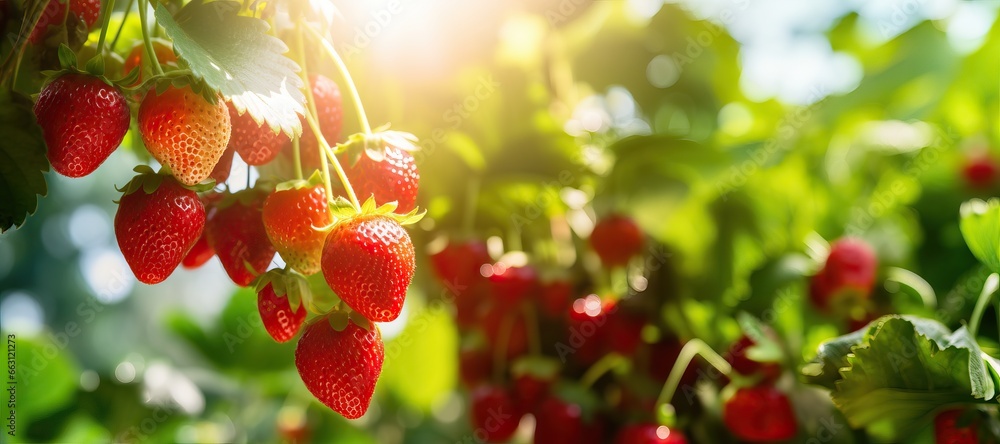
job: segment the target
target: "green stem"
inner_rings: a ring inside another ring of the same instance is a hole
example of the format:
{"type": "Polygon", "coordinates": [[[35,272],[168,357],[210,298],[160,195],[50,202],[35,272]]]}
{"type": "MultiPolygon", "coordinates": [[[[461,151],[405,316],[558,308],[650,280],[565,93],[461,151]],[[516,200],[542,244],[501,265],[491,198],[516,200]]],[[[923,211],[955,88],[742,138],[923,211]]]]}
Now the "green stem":
{"type": "Polygon", "coordinates": [[[298,180],[303,180],[303,174],[301,162],[300,147],[300,138],[297,136],[292,138],[293,157],[293,161],[295,173],[298,180]]]}
{"type": "Polygon", "coordinates": [[[680,381],[687,368],[695,356],[701,356],[724,375],[727,376],[732,373],[732,367],[725,359],[716,352],[706,343],[700,339],[695,338],[687,342],[681,350],[656,402],[655,411],[659,412],[664,404],[669,404],[677,390],[680,381]]]}
{"type": "Polygon", "coordinates": [[[318,31],[304,22],[300,20],[300,27],[304,27],[310,31],[315,39],[321,44],[325,51],[335,64],[338,71],[345,80],[347,88],[354,103],[360,125],[366,135],[372,135],[372,131],[357,88],[344,62],[335,49],[318,31]]]}
{"type": "Polygon", "coordinates": [[[307,104],[306,117],[318,143],[320,161],[328,198],[331,203],[333,199],[332,187],[327,162],[323,161],[323,157],[328,157],[351,202],[359,212],[361,206],[350,182],[338,159],[332,154],[332,150],[321,131],[318,122],[318,113],[315,107],[315,100],[309,79],[307,62],[304,55],[304,46],[301,28],[309,26],[300,20],[298,32],[296,33],[298,50],[299,62],[301,66],[301,73],[307,98],[307,104]]]}
{"type": "Polygon", "coordinates": [[[973,312],[970,318],[969,327],[969,331],[973,337],[976,337],[986,306],[989,302],[992,294],[995,293],[1000,283],[1000,276],[996,273],[992,273],[987,279],[984,285],[973,312]]]}
{"type": "Polygon", "coordinates": [[[588,389],[595,383],[605,374],[613,369],[620,368],[629,364],[628,360],[622,356],[615,353],[611,353],[606,355],[586,370],[580,379],[580,383],[582,387],[588,389]]]}
{"type": "Polygon", "coordinates": [[[128,4],[125,10],[119,27],[109,47],[110,51],[114,51],[117,43],[121,35],[128,17],[135,2],[135,0],[129,0],[128,4]]]}
{"type": "Polygon", "coordinates": [[[17,83],[17,76],[20,70],[21,63],[28,44],[28,38],[37,25],[48,6],[51,1],[59,1],[57,0],[42,0],[35,4],[35,8],[30,16],[33,19],[22,23],[20,32],[12,50],[4,60],[0,74],[0,85],[13,89],[17,83]]]}
{"type": "Polygon", "coordinates": [[[498,384],[502,383],[505,366],[506,362],[507,350],[509,344],[509,340],[512,333],[515,319],[514,311],[506,314],[501,323],[498,333],[497,346],[494,351],[493,374],[494,382],[498,384]]]}
{"type": "Polygon", "coordinates": [[[114,8],[115,0],[107,0],[103,6],[101,17],[101,21],[102,27],[97,48],[97,54],[102,56],[107,32],[110,24],[110,16],[114,8]]]}
{"type": "Polygon", "coordinates": [[[466,206],[462,222],[462,232],[465,236],[470,237],[474,234],[474,229],[476,209],[481,182],[481,178],[477,175],[470,179],[466,191],[466,206]]]}
{"type": "Polygon", "coordinates": [[[155,53],[147,24],[147,18],[148,0],[139,0],[140,27],[144,44],[146,55],[146,59],[151,65],[156,75],[163,75],[164,73],[160,65],[155,53]]]}

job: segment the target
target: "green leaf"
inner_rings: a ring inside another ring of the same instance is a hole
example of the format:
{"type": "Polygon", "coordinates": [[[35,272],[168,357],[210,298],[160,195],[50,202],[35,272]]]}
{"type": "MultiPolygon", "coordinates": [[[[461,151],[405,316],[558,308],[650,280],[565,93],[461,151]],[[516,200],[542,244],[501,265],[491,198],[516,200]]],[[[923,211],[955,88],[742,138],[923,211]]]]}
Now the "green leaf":
{"type": "Polygon", "coordinates": [[[173,42],[175,52],[186,61],[195,77],[202,79],[211,87],[218,90],[242,114],[248,111],[258,124],[265,122],[275,131],[280,130],[291,137],[302,132],[298,115],[304,112],[305,98],[300,89],[302,85],[301,79],[295,74],[299,69],[297,64],[283,55],[288,49],[280,39],[267,34],[268,24],[260,19],[237,15],[240,6],[238,2],[224,1],[205,3],[201,0],[194,0],[179,12],[176,21],[163,5],[157,5],[155,17],[173,42]]]}
{"type": "Polygon", "coordinates": [[[22,225],[29,214],[33,214],[37,208],[37,195],[46,196],[47,187],[43,172],[50,170],[45,147],[40,129],[29,106],[15,100],[12,91],[0,92],[0,140],[4,141],[0,146],[0,232],[22,225]]]}
{"type": "Polygon", "coordinates": [[[996,384],[975,340],[964,327],[952,332],[939,322],[918,317],[890,315],[870,323],[867,329],[836,338],[820,346],[817,358],[803,370],[809,382],[832,388],[832,399],[854,428],[891,424],[894,430],[903,431],[916,430],[920,422],[926,419],[943,405],[989,401],[996,397],[996,384]]]}
{"type": "Polygon", "coordinates": [[[974,199],[966,202],[961,206],[961,217],[960,228],[965,240],[975,257],[993,272],[1000,272],[1000,199],[994,198],[986,202],[978,199],[974,199]]]}
{"type": "MultiPolygon", "coordinates": [[[[33,337],[18,335],[14,339],[16,346],[15,354],[16,366],[16,413],[19,424],[30,424],[32,419],[41,418],[72,403],[79,375],[79,370],[66,349],[67,337],[65,332],[49,332],[42,336],[33,337]]],[[[10,339],[9,332],[4,332],[4,337],[10,339]]],[[[4,409],[5,415],[10,412],[4,409]]]]}

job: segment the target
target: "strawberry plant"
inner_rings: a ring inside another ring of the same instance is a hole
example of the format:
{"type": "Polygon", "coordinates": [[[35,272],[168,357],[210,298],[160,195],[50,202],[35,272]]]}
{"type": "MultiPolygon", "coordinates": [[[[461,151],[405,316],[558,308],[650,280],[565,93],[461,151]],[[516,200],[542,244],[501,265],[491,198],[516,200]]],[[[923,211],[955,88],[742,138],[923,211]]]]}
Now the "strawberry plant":
{"type": "Polygon", "coordinates": [[[1000,112],[996,58],[1000,50],[1000,9],[990,1],[931,6],[800,5],[794,2],[601,2],[587,1],[429,2],[165,0],[0,0],[0,253],[0,319],[9,343],[8,433],[11,442],[201,442],[820,443],[994,443],[1000,440],[1000,112]]]}

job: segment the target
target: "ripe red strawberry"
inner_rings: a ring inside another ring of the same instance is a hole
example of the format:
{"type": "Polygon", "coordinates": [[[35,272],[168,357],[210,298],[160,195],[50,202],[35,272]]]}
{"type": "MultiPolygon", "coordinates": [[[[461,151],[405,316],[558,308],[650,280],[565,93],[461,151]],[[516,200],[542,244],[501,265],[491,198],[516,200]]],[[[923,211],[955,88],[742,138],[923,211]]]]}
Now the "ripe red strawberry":
{"type": "Polygon", "coordinates": [[[207,237],[207,231],[204,231],[197,241],[182,261],[182,264],[185,268],[192,269],[200,267],[214,256],[215,252],[209,244],[207,237]]]}
{"type": "Polygon", "coordinates": [[[615,444],[687,444],[688,442],[684,434],[677,430],[672,430],[668,427],[650,423],[641,423],[639,424],[633,424],[623,427],[619,432],[615,440],[615,444]]]}
{"type": "Polygon", "coordinates": [[[595,444],[604,442],[604,425],[602,419],[595,417],[585,417],[583,408],[578,404],[565,401],[553,396],[546,399],[539,406],[536,415],[537,420],[534,435],[534,443],[559,444],[595,444]]]}
{"type": "Polygon", "coordinates": [[[630,217],[614,214],[606,217],[597,222],[591,234],[590,241],[591,246],[601,259],[605,267],[625,266],[631,258],[641,253],[644,245],[644,240],[642,231],[630,217]]]}
{"type": "Polygon", "coordinates": [[[528,349],[527,326],[525,319],[519,312],[506,310],[489,309],[481,321],[483,330],[486,335],[490,350],[490,355],[494,356],[498,347],[503,347],[506,341],[506,351],[505,356],[509,360],[525,354],[528,349]],[[507,319],[512,319],[509,333],[505,332],[504,324],[507,319]]]}
{"type": "Polygon", "coordinates": [[[874,286],[877,266],[877,260],[874,252],[870,246],[862,240],[850,238],[842,238],[832,243],[829,255],[822,269],[811,280],[810,296],[814,305],[822,310],[829,310],[833,303],[850,303],[859,299],[868,299],[874,286]]]}
{"type": "Polygon", "coordinates": [[[461,382],[469,389],[475,387],[489,379],[492,368],[492,358],[488,350],[480,346],[463,346],[459,354],[459,370],[461,382]]]}
{"type": "Polygon", "coordinates": [[[47,148],[47,156],[54,170],[67,177],[80,177],[90,174],[100,166],[121,143],[129,127],[130,115],[125,97],[118,88],[107,84],[98,77],[81,74],[71,73],[60,76],[43,88],[34,107],[34,112],[43,133],[47,148]]]}
{"type": "Polygon", "coordinates": [[[153,88],[147,93],[139,108],[138,122],[143,141],[150,154],[165,166],[169,167],[175,177],[183,184],[194,185],[208,178],[224,153],[231,134],[231,124],[227,106],[220,96],[214,105],[205,100],[202,96],[193,92],[189,86],[180,88],[170,87],[159,96],[153,88]]]}
{"type": "Polygon", "coordinates": [[[328,206],[325,189],[321,184],[309,187],[288,189],[272,193],[266,200],[263,207],[263,222],[269,239],[287,264],[304,275],[312,275],[321,270],[321,260],[326,233],[316,229],[332,224],[332,217],[328,206]]]}
{"type": "MultiPolygon", "coordinates": [[[[137,44],[133,46],[128,55],[123,61],[122,70],[122,74],[126,75],[136,68],[142,69],[143,62],[146,56],[144,42],[140,40],[137,44]]],[[[170,44],[160,39],[152,39],[153,50],[156,56],[158,62],[162,65],[172,64],[176,65],[177,59],[170,44]]],[[[144,74],[140,71],[136,84],[141,83],[144,74]]]]}
{"type": "MultiPolygon", "coordinates": [[[[339,141],[342,124],[342,103],[340,89],[333,80],[321,75],[310,75],[310,81],[318,119],[318,124],[325,139],[331,146],[339,141]]],[[[300,140],[300,154],[304,171],[314,170],[320,167],[320,161],[326,157],[319,154],[318,148],[319,144],[313,132],[305,119],[300,117],[303,130],[300,140]]]]}
{"type": "Polygon", "coordinates": [[[550,378],[543,377],[529,373],[525,373],[514,377],[514,389],[518,402],[526,411],[533,412],[542,401],[549,393],[554,382],[554,377],[550,378]]]}
{"type": "Polygon", "coordinates": [[[492,265],[492,273],[488,278],[491,285],[493,299],[502,310],[516,307],[522,301],[535,295],[539,289],[538,274],[534,267],[530,265],[518,267],[508,267],[501,263],[492,265]]]}
{"type": "Polygon", "coordinates": [[[605,339],[608,316],[605,310],[605,303],[596,295],[591,294],[585,297],[574,300],[569,309],[568,316],[567,342],[573,350],[573,356],[576,361],[586,365],[594,364],[604,353],[606,340],[605,339]]]}
{"type": "Polygon", "coordinates": [[[376,202],[380,204],[396,201],[398,205],[396,212],[403,214],[410,212],[415,208],[419,182],[419,173],[412,154],[407,151],[390,146],[386,146],[384,152],[384,158],[379,161],[375,161],[366,154],[362,154],[357,162],[352,165],[346,161],[346,157],[342,156],[341,161],[353,187],[359,199],[364,200],[373,196],[376,202]]]}
{"type": "Polygon", "coordinates": [[[342,221],[333,228],[327,237],[323,248],[321,268],[328,284],[347,305],[368,319],[377,322],[388,322],[397,318],[402,308],[406,293],[414,272],[414,250],[408,233],[396,220],[383,215],[365,215],[342,221]]]}
{"type": "Polygon", "coordinates": [[[471,287],[484,280],[480,272],[481,266],[491,262],[485,242],[478,239],[470,239],[465,241],[451,241],[439,252],[430,255],[431,264],[436,275],[440,280],[454,287],[471,287]]]}
{"type": "Polygon", "coordinates": [[[743,335],[730,347],[729,352],[725,355],[726,359],[737,373],[748,376],[758,374],[763,376],[765,382],[774,382],[780,375],[782,370],[780,365],[774,362],[763,363],[750,359],[747,355],[747,350],[756,344],[750,337],[743,335]]]}
{"type": "Polygon", "coordinates": [[[369,321],[367,330],[349,321],[342,332],[332,328],[327,318],[322,318],[308,326],[298,342],[295,353],[295,365],[307,389],[321,402],[348,419],[356,419],[362,416],[368,409],[374,389],[382,368],[384,357],[384,347],[378,327],[369,321]]]}
{"type": "Polygon", "coordinates": [[[619,301],[609,300],[604,302],[602,310],[606,315],[607,321],[600,336],[604,341],[604,350],[613,351],[624,356],[632,356],[642,343],[642,332],[649,319],[643,314],[628,310],[622,307],[619,301]]]}
{"type": "Polygon", "coordinates": [[[101,0],[68,0],[70,12],[85,22],[88,30],[92,29],[99,19],[101,6],[101,0]]]}
{"type": "Polygon", "coordinates": [[[1000,166],[997,161],[987,155],[981,154],[967,159],[963,167],[963,174],[966,181],[971,187],[978,189],[989,189],[995,185],[1000,174],[1000,166]]]}
{"type": "Polygon", "coordinates": [[[961,409],[951,409],[939,413],[935,418],[934,427],[936,444],[978,444],[979,442],[975,422],[963,427],[957,426],[961,417],[966,411],[961,409]]]}
{"type": "Polygon", "coordinates": [[[45,40],[50,27],[59,25],[64,20],[66,13],[66,5],[70,0],[61,1],[59,0],[51,0],[43,11],[35,27],[29,36],[28,41],[32,44],[38,44],[45,40]]]}
{"type": "Polygon", "coordinates": [[[282,133],[275,133],[265,124],[258,124],[249,113],[239,114],[237,109],[233,106],[229,106],[229,113],[232,124],[232,133],[228,146],[235,149],[247,164],[256,166],[267,164],[277,157],[283,148],[291,143],[290,139],[282,133]]]}
{"type": "Polygon", "coordinates": [[[723,409],[723,421],[731,433],[740,440],[752,442],[770,442],[787,440],[793,438],[797,432],[797,423],[794,411],[786,395],[769,384],[753,387],[745,387],[738,389],[734,395],[725,402],[723,409]]]}
{"type": "Polygon", "coordinates": [[[542,313],[550,317],[556,318],[566,313],[568,307],[572,300],[572,296],[574,288],[572,282],[562,279],[558,279],[541,285],[539,303],[542,313]]]}
{"type": "Polygon", "coordinates": [[[88,30],[94,27],[99,17],[101,4],[100,0],[65,0],[61,2],[58,0],[53,0],[49,2],[31,33],[28,40],[32,44],[37,44],[43,42],[47,37],[51,27],[58,26],[63,23],[67,13],[67,4],[71,13],[85,24],[88,30]]]}
{"type": "Polygon", "coordinates": [[[245,263],[249,264],[258,275],[265,271],[275,255],[275,250],[268,239],[262,219],[262,198],[254,195],[246,205],[238,199],[229,206],[221,205],[210,213],[207,224],[208,239],[210,244],[215,251],[230,278],[239,286],[246,287],[257,277],[247,269],[245,263]]]}
{"type": "Polygon", "coordinates": [[[123,196],[120,201],[114,224],[117,241],[124,257],[138,280],[147,284],[156,284],[167,278],[176,268],[201,235],[205,225],[205,209],[195,192],[184,188],[167,176],[152,193],[148,194],[141,188],[123,196]]]}
{"type": "Polygon", "coordinates": [[[485,385],[477,388],[471,394],[471,414],[472,424],[475,430],[476,438],[484,442],[507,442],[513,435],[517,428],[524,413],[511,394],[503,388],[490,385],[485,385]]]}
{"type": "Polygon", "coordinates": [[[231,174],[233,157],[236,151],[229,146],[224,152],[218,163],[214,167],[209,177],[219,184],[226,182],[231,174]]]}
{"type": "Polygon", "coordinates": [[[275,294],[272,284],[268,283],[258,294],[258,310],[266,330],[276,342],[282,343],[286,342],[296,335],[307,315],[307,311],[301,304],[296,311],[292,310],[288,297],[280,297],[275,294]]]}

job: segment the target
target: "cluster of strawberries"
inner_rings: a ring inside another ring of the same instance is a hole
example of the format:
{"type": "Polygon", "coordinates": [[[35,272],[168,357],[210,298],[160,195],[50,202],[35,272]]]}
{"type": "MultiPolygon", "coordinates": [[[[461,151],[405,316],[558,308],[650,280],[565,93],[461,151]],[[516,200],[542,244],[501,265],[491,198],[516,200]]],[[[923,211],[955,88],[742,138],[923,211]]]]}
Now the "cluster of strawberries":
{"type": "MultiPolygon", "coordinates": [[[[296,142],[230,105],[221,96],[205,98],[189,85],[152,89],[133,97],[105,77],[64,69],[53,76],[39,94],[34,110],[47,146],[47,155],[54,171],[72,178],[91,174],[119,147],[134,118],[130,101],[138,101],[135,124],[147,151],[163,166],[159,173],[144,164],[135,168],[138,174],[123,189],[114,225],[118,245],[138,281],[152,285],[167,279],[179,265],[195,268],[217,255],[233,283],[258,289],[258,306],[267,331],[280,343],[293,339],[306,319],[311,297],[304,277],[320,272],[339,300],[330,310],[312,310],[321,315],[307,326],[296,349],[296,366],[308,389],[322,402],[347,418],[357,418],[367,410],[383,360],[383,346],[376,322],[389,322],[399,315],[414,269],[413,245],[403,225],[414,222],[419,175],[410,150],[414,146],[405,134],[390,132],[364,135],[356,156],[327,153],[303,120],[304,133],[296,142]],[[309,178],[277,183],[261,179],[255,187],[231,194],[224,186],[237,153],[248,165],[263,166],[283,155],[288,162],[300,161],[299,169],[312,172],[328,161],[344,165],[343,171],[359,195],[370,198],[362,204],[331,196],[346,189],[334,186],[318,172],[309,178]],[[277,252],[288,267],[268,271],[277,252]]],[[[340,139],[342,112],[340,91],[335,82],[319,74],[308,79],[322,137],[332,142],[340,139]]],[[[127,73],[141,66],[145,54],[140,43],[123,65],[127,73]]],[[[166,64],[177,60],[168,44],[156,41],[156,55],[166,64]]]]}
{"type": "MultiPolygon", "coordinates": [[[[487,442],[505,442],[513,436],[525,414],[535,415],[534,442],[551,443],[615,442],[620,444],[688,442],[683,432],[659,416],[661,406],[651,397],[680,366],[682,384],[691,387],[701,372],[679,357],[683,344],[658,321],[664,300],[644,290],[624,297],[594,295],[594,284],[586,278],[555,277],[547,280],[532,263],[515,266],[493,261],[484,242],[476,239],[453,240],[431,256],[432,267],[443,285],[453,291],[457,322],[465,338],[459,354],[462,382],[470,392],[471,417],[477,438],[487,442]],[[599,377],[610,368],[623,367],[628,377],[612,379],[599,377]]],[[[784,371],[781,361],[753,360],[746,353],[760,341],[777,342],[777,336],[766,330],[755,338],[744,335],[723,355],[733,372],[718,381],[725,384],[735,377],[741,381],[723,402],[722,419],[732,436],[747,442],[775,442],[794,438],[800,429],[790,400],[775,384],[784,371]]],[[[828,258],[812,280],[812,302],[823,312],[868,297],[874,285],[877,265],[871,246],[853,238],[835,242],[828,258]]],[[[606,270],[622,268],[644,251],[644,234],[630,217],[611,215],[599,220],[590,237],[590,244],[606,270]]],[[[688,409],[697,409],[688,392],[676,405],[688,409]]]]}

